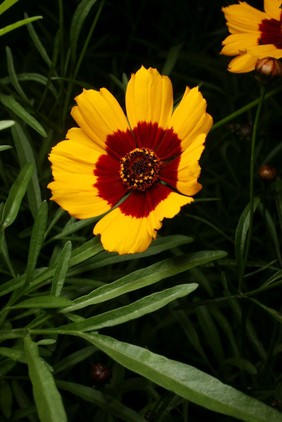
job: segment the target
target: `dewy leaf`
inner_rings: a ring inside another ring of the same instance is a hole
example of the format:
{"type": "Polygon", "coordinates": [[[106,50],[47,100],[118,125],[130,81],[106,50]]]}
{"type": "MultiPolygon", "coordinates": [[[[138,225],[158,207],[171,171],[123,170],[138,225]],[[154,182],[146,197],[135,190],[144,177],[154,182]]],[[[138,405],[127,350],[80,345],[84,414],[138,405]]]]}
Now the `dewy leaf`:
{"type": "Polygon", "coordinates": [[[190,284],[185,284],[176,286],[150,295],[127,305],[81,321],[68,324],[60,327],[60,330],[67,331],[91,331],[120,324],[140,317],[144,315],[155,311],[165,306],[174,300],[187,295],[192,292],[197,288],[197,284],[192,283],[190,284]]]}
{"type": "Polygon", "coordinates": [[[80,297],[73,301],[73,305],[69,308],[62,310],[62,312],[68,312],[80,309],[90,305],[100,303],[127,293],[155,283],[159,281],[190,269],[196,266],[202,265],[207,263],[225,257],[226,253],[222,251],[201,251],[190,255],[171,258],[162,261],[145,268],[137,270],[119,279],[114,282],[98,288],[87,295],[80,297]]]}
{"type": "Polygon", "coordinates": [[[116,340],[116,339],[98,334],[79,333],[79,336],[93,344],[108,355],[117,362],[126,368],[139,374],[166,389],[192,402],[210,410],[248,422],[281,422],[281,414],[275,410],[259,401],[242,393],[234,388],[223,383],[217,379],[191,366],[167,358],[161,355],[155,354],[144,348],[116,340]]]}
{"type": "Polygon", "coordinates": [[[60,394],[57,389],[55,382],[51,373],[46,364],[40,356],[37,345],[32,340],[28,334],[24,339],[24,348],[31,382],[32,382],[34,398],[39,417],[41,422],[67,422],[67,418],[60,394]]]}

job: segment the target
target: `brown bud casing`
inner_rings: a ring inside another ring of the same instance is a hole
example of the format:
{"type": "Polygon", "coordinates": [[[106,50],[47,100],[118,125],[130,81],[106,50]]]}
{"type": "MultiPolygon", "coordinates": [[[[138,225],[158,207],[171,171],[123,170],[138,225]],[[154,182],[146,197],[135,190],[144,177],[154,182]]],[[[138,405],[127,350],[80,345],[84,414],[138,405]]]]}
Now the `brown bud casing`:
{"type": "Polygon", "coordinates": [[[268,164],[264,164],[260,166],[259,169],[258,173],[260,178],[265,181],[270,182],[270,181],[274,181],[277,175],[277,171],[276,168],[268,164]]]}
{"type": "Polygon", "coordinates": [[[278,60],[274,58],[270,57],[264,57],[266,58],[259,59],[257,60],[255,68],[256,74],[256,78],[261,82],[266,84],[275,79],[282,78],[282,63],[278,60]]]}

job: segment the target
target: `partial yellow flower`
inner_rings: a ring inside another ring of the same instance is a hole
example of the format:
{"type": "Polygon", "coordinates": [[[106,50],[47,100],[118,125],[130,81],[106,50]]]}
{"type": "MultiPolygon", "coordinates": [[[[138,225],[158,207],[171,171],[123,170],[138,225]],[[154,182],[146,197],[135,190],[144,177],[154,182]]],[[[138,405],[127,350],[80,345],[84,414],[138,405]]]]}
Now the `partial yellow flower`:
{"type": "Polygon", "coordinates": [[[95,90],[85,90],[75,99],[77,104],[72,110],[72,115],[79,127],[72,128],[67,132],[66,140],[59,142],[52,150],[49,156],[52,166],[53,180],[48,186],[52,192],[52,199],[73,216],[80,219],[84,219],[104,214],[94,228],[94,235],[100,235],[102,244],[106,250],[122,254],[142,252],[147,249],[161,227],[163,218],[172,218],[180,211],[181,207],[193,201],[193,197],[201,188],[198,179],[200,172],[199,160],[204,147],[205,138],[212,125],[212,118],[206,111],[206,102],[197,88],[187,89],[177,108],[173,112],[173,93],[170,79],[152,68],[147,69],[142,66],[131,78],[128,84],[125,98],[126,116],[117,101],[107,89],[95,90]]]}
{"type": "Polygon", "coordinates": [[[260,11],[244,2],[226,7],[223,7],[222,10],[225,16],[230,34],[223,42],[223,47],[220,53],[229,56],[237,56],[229,62],[228,70],[235,73],[244,73],[254,70],[256,65],[257,60],[265,57],[282,58],[282,15],[281,0],[264,0],[264,12],[260,11]]]}

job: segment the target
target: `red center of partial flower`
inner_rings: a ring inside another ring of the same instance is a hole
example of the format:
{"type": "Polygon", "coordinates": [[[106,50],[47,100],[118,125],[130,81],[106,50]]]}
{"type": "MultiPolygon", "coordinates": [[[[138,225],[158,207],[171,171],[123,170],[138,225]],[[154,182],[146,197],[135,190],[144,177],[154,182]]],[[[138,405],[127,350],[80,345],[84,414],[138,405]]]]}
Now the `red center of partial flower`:
{"type": "Polygon", "coordinates": [[[133,190],[146,191],[150,187],[157,181],[159,177],[159,173],[161,166],[161,162],[155,153],[151,149],[147,148],[136,148],[125,155],[120,161],[120,176],[124,184],[129,190],[133,190]]]}
{"type": "Polygon", "coordinates": [[[282,49],[282,14],[281,12],[280,19],[281,20],[271,19],[264,19],[259,25],[259,29],[261,33],[260,37],[258,41],[259,45],[263,45],[270,44],[274,45],[277,49],[282,49]]]}

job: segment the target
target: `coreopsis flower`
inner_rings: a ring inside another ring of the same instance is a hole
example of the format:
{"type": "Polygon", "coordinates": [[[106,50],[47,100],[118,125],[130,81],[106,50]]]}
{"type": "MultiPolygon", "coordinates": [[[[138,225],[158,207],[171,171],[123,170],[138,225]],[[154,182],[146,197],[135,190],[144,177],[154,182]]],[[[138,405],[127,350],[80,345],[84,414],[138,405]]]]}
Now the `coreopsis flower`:
{"type": "Polygon", "coordinates": [[[100,235],[102,244],[106,250],[121,254],[142,252],[147,249],[161,227],[163,218],[172,218],[180,211],[181,207],[192,202],[193,197],[201,188],[201,184],[197,180],[200,174],[199,160],[204,147],[205,138],[212,124],[212,118],[206,111],[206,102],[197,87],[186,90],[177,108],[173,112],[173,95],[171,81],[167,76],[160,75],[156,69],[141,67],[130,79],[127,86],[125,99],[126,115],[113,95],[105,88],[98,90],[85,90],[75,98],[77,104],[71,113],[78,126],[67,131],[66,140],[59,142],[52,150],[49,157],[52,164],[53,181],[48,185],[52,192],[52,199],[73,216],[82,219],[103,215],[94,228],[94,235],[100,235]]]}
{"type": "Polygon", "coordinates": [[[262,59],[265,57],[271,57],[277,59],[282,58],[282,15],[281,0],[264,0],[264,12],[257,9],[244,2],[226,7],[222,8],[230,34],[223,42],[223,47],[220,53],[229,56],[236,56],[229,64],[228,70],[235,73],[242,73],[254,70],[258,59],[262,59]]]}

